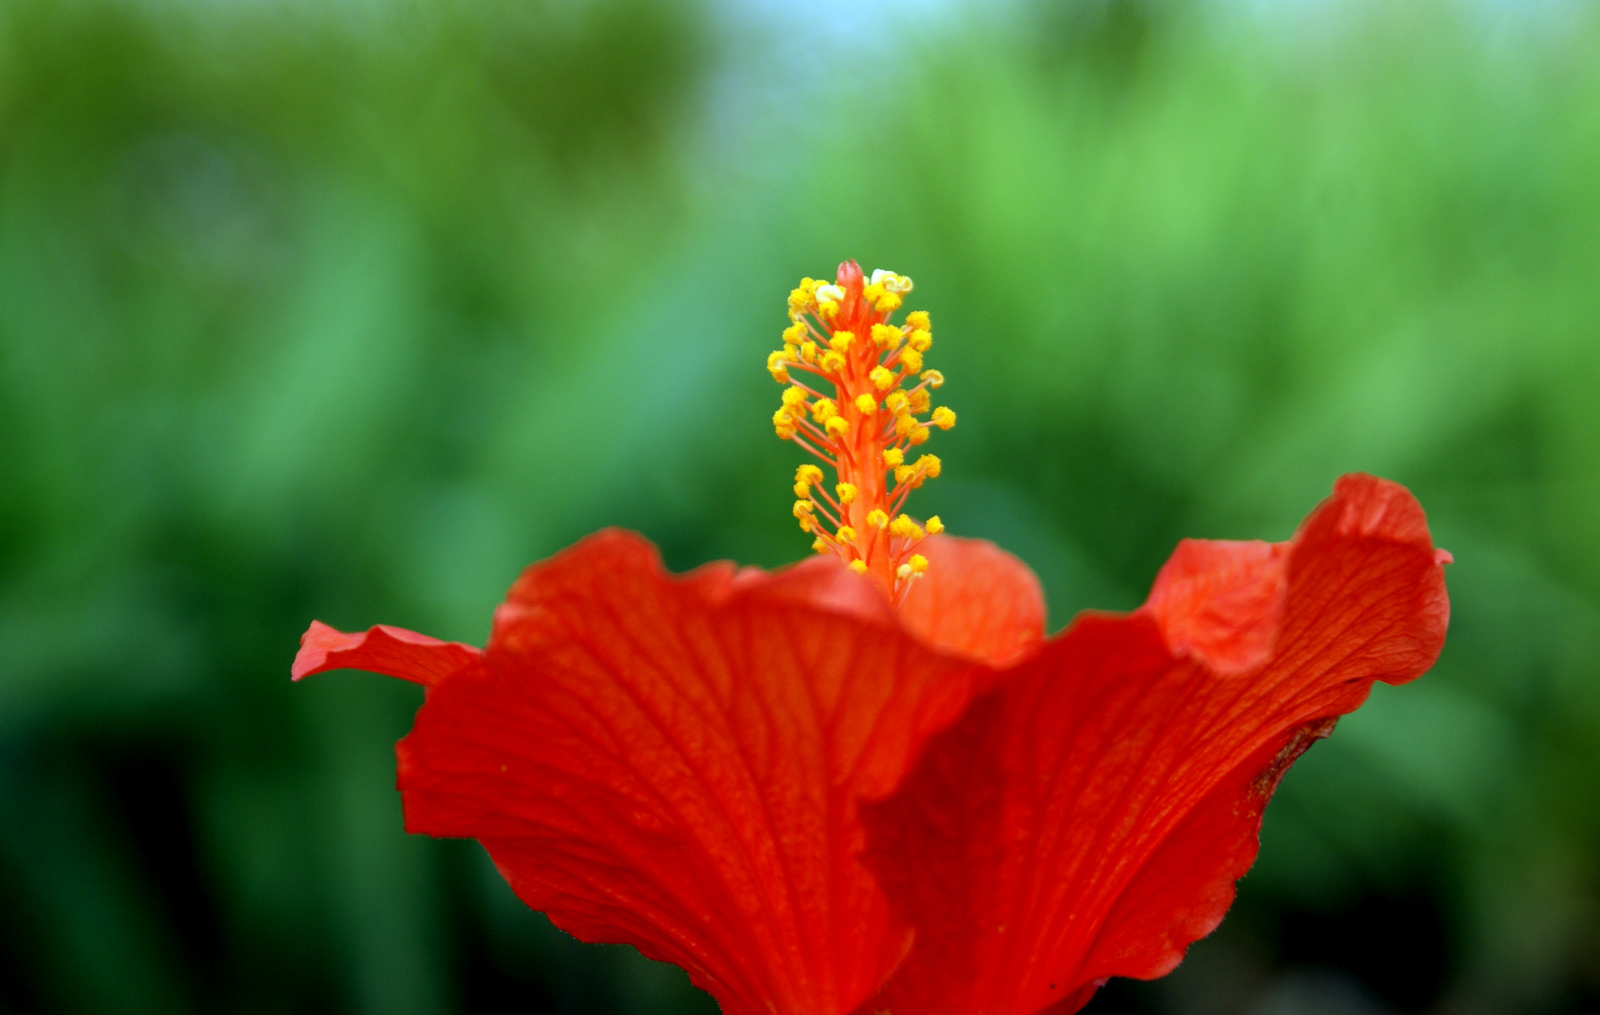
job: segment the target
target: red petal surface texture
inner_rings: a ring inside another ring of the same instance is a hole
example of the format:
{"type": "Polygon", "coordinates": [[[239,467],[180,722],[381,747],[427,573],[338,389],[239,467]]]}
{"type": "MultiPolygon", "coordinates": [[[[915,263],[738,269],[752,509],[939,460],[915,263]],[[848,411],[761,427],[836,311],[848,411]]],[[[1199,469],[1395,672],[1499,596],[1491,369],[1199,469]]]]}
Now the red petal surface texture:
{"type": "Polygon", "coordinates": [[[1042,591],[1032,570],[1011,555],[986,541],[937,536],[925,540],[918,549],[930,560],[930,569],[914,586],[899,611],[903,625],[925,643],[941,650],[975,658],[997,667],[1008,666],[1033,651],[1043,642],[1046,612],[1042,591]]]}
{"type": "Polygon", "coordinates": [[[916,928],[916,944],[884,988],[859,1009],[900,1015],[1064,1015],[1079,1008],[1106,976],[1158,977],[1176,966],[1188,944],[1213,929],[1232,901],[1235,881],[1254,861],[1262,811],[1285,768],[1308,746],[1366,698],[1373,680],[1401,683],[1427,670],[1441,648],[1448,617],[1442,570],[1421,510],[1403,487],[1360,475],[1345,477],[1288,544],[1186,542],[1163,570],[1145,607],[1128,616],[1085,615],[1002,678],[996,690],[974,701],[957,725],[935,737],[901,790],[862,811],[869,844],[865,858],[901,916],[916,928]]]}
{"type": "Polygon", "coordinates": [[[863,843],[857,801],[893,792],[930,735],[957,719],[975,681],[993,682],[977,663],[934,651],[906,632],[876,589],[831,560],[807,564],[773,576],[716,565],[677,579],[665,574],[651,545],[630,534],[606,531],[525,572],[499,611],[484,659],[432,688],[412,732],[398,747],[408,829],[421,833],[480,838],[520,898],[584,941],[630,942],[650,957],[680,964],[733,1015],[838,1015],[874,992],[905,955],[912,936],[859,858],[863,843]]]}

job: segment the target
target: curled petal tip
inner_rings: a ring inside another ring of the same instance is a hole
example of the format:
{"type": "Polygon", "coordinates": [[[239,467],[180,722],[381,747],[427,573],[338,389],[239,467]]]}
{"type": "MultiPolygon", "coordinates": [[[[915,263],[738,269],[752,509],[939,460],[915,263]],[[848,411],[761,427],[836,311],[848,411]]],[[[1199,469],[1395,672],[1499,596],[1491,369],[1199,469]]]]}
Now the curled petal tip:
{"type": "Polygon", "coordinates": [[[380,624],[360,633],[345,633],[314,620],[301,638],[301,646],[291,667],[291,679],[297,681],[307,676],[335,669],[365,669],[428,686],[432,686],[481,659],[482,651],[464,644],[443,641],[400,628],[380,624]]]}

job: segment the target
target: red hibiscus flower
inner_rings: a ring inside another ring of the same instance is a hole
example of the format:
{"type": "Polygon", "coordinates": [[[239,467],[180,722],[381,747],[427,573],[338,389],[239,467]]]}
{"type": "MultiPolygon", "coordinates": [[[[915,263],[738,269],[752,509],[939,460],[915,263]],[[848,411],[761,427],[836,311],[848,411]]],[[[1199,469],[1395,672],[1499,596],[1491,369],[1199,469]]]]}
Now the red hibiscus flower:
{"type": "Polygon", "coordinates": [[[775,574],[718,563],[672,577],[644,539],[606,530],[523,573],[498,611],[485,650],[382,626],[350,635],[313,622],[294,665],[295,678],[339,667],[371,669],[426,685],[426,700],[397,754],[408,830],[479,839],[520,898],[581,940],[625,943],[682,967],[732,1015],[1071,1015],[1108,976],[1160,977],[1219,922],[1256,853],[1263,808],[1288,765],[1366,697],[1374,680],[1401,684],[1432,666],[1449,618],[1441,564],[1419,505],[1402,487],[1364,475],[1345,476],[1288,543],[1184,541],[1162,570],[1145,605],[1128,615],[1088,614],[1046,639],[1042,595],[1030,570],[990,544],[938,535],[942,525],[900,514],[907,493],[940,472],[937,458],[904,456],[955,415],[928,400],[943,378],[920,363],[932,340],[925,313],[889,324],[910,280],[846,263],[832,286],[806,280],[790,297],[791,328],[768,367],[787,390],[773,425],[838,472],[832,495],[814,465],[798,471],[796,514],[819,556],[775,574]]]}

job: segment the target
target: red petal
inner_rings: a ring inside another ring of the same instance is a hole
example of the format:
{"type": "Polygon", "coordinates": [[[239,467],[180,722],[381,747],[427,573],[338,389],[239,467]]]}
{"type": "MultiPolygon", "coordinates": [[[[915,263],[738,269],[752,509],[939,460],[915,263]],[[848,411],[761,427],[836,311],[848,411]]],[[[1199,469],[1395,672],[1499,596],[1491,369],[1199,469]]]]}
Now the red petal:
{"type": "Polygon", "coordinates": [[[431,686],[480,660],[483,652],[473,647],[459,643],[446,642],[400,628],[379,624],[362,633],[346,634],[314,620],[301,639],[301,646],[292,666],[292,679],[341,668],[364,669],[431,686]]]}
{"type": "Polygon", "coordinates": [[[1340,715],[1360,705],[1375,678],[1398,683],[1426,671],[1441,648],[1448,611],[1442,576],[1420,509],[1401,487],[1368,477],[1346,477],[1288,545],[1186,543],[1163,571],[1146,607],[1129,616],[1086,615],[1009,676],[1001,690],[975,703],[956,726],[935,738],[902,791],[862,812],[869,839],[867,860],[896,906],[917,928],[917,944],[880,996],[862,1007],[910,1015],[981,1012],[1002,1015],[1074,1011],[1105,976],[1158,977],[1176,965],[1188,943],[1212,930],[1232,901],[1234,880],[1253,862],[1262,810],[1284,769],[1340,715]]]}
{"type": "Polygon", "coordinates": [[[582,940],[632,943],[648,956],[680,964],[733,1015],[839,1015],[876,989],[906,952],[910,931],[891,917],[885,896],[857,859],[863,841],[856,801],[892,791],[929,734],[953,720],[967,700],[973,665],[927,650],[899,628],[880,593],[834,561],[770,576],[718,567],[675,580],[663,572],[653,547],[634,535],[609,531],[525,572],[498,613],[486,663],[434,689],[398,752],[408,828],[428,834],[479,837],[520,897],[582,940]]]}
{"type": "Polygon", "coordinates": [[[986,541],[940,536],[928,538],[919,549],[930,561],[929,571],[914,585],[900,611],[902,623],[927,644],[945,651],[974,658],[996,667],[1008,666],[1038,647],[1043,640],[1046,611],[1040,584],[1030,569],[1012,555],[986,541]]]}

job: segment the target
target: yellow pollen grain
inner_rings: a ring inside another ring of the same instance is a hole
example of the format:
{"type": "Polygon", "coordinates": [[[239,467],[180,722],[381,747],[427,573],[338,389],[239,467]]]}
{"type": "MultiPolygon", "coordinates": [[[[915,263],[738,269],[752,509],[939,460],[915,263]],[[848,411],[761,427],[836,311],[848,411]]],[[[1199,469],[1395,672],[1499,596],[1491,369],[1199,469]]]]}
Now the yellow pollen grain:
{"type": "Polygon", "coordinates": [[[903,301],[903,297],[899,293],[887,292],[873,302],[874,309],[881,313],[892,313],[900,307],[903,301]]]}
{"type": "Polygon", "coordinates": [[[783,391],[782,398],[783,405],[790,408],[798,406],[806,401],[807,395],[805,390],[797,386],[790,386],[783,391]]]}
{"type": "Polygon", "coordinates": [[[931,417],[932,424],[944,430],[950,430],[956,423],[956,414],[947,407],[941,406],[934,410],[931,417]]]}
{"type": "Polygon", "coordinates": [[[945,380],[944,375],[938,370],[931,369],[923,372],[920,376],[922,380],[928,383],[929,387],[933,388],[937,388],[942,386],[945,380]]]}
{"type": "Polygon", "coordinates": [[[837,530],[836,541],[842,545],[850,545],[855,543],[856,536],[854,529],[848,526],[842,526],[837,530]]]}
{"type": "Polygon", "coordinates": [[[901,328],[886,324],[874,324],[871,329],[870,335],[874,343],[881,348],[887,349],[897,344],[902,336],[901,328]]]}
{"type": "Polygon", "coordinates": [[[926,389],[913,392],[910,397],[909,408],[913,414],[922,414],[929,410],[931,403],[931,397],[926,389]]]}
{"type": "Polygon", "coordinates": [[[849,505],[857,499],[858,495],[858,488],[851,483],[841,482],[836,485],[836,491],[840,505],[849,505]]]}
{"type": "Polygon", "coordinates": [[[915,329],[908,335],[907,342],[911,349],[924,354],[932,345],[931,333],[922,329],[915,329]]]}
{"type": "Polygon", "coordinates": [[[913,572],[909,563],[899,565],[896,571],[897,577],[903,581],[908,580],[913,577],[913,572]]]}
{"type": "Polygon", "coordinates": [[[882,456],[885,466],[892,468],[900,466],[903,461],[903,453],[901,449],[897,448],[888,448],[883,451],[882,456]]]}
{"type": "Polygon", "coordinates": [[[822,539],[818,538],[813,541],[812,546],[813,551],[819,553],[826,553],[828,548],[827,545],[822,539]]]}
{"type": "Polygon", "coordinates": [[[922,529],[907,515],[901,514],[890,523],[889,530],[892,535],[911,540],[920,539],[924,534],[922,529]]]}
{"type": "Polygon", "coordinates": [[[792,509],[793,515],[797,518],[801,518],[810,516],[814,510],[814,504],[809,500],[802,499],[795,502],[792,509]]]}
{"type": "Polygon", "coordinates": [[[812,415],[816,422],[823,423],[837,415],[837,406],[832,400],[824,397],[816,400],[811,407],[812,415]]]}
{"type": "MultiPolygon", "coordinates": [[[[908,465],[902,465],[895,468],[893,472],[895,480],[898,485],[904,485],[912,481],[917,474],[917,470],[914,466],[908,465]]],[[[920,481],[912,484],[913,488],[920,485],[920,481]]]]}
{"type": "Polygon", "coordinates": [[[908,442],[912,445],[919,445],[929,440],[930,432],[928,428],[919,426],[906,435],[908,442]]]}
{"type": "Polygon", "coordinates": [[[816,361],[818,348],[814,342],[808,340],[801,343],[799,350],[802,361],[808,364],[814,364],[816,361]]]}
{"type": "Polygon", "coordinates": [[[926,532],[931,535],[936,535],[944,531],[944,527],[942,521],[939,516],[935,515],[929,517],[926,522],[926,532]]]}
{"type": "Polygon", "coordinates": [[[867,570],[867,566],[864,560],[857,559],[851,561],[848,566],[853,571],[858,574],[865,574],[867,570]]]}
{"type": "Polygon", "coordinates": [[[863,287],[862,294],[862,298],[869,303],[874,303],[882,297],[886,292],[885,288],[879,283],[871,283],[863,287]]]}
{"type": "Polygon", "coordinates": [[[914,348],[907,347],[901,351],[899,357],[899,362],[908,374],[913,374],[922,370],[923,364],[922,354],[914,348]]]}
{"type": "Polygon", "coordinates": [[[807,330],[805,325],[797,322],[784,330],[782,334],[782,339],[786,345],[795,346],[799,345],[803,341],[807,330]]]}
{"type": "Polygon", "coordinates": [[[927,478],[938,478],[943,464],[937,456],[929,454],[922,454],[914,464],[914,467],[922,471],[927,478]]]}
{"type": "Polygon", "coordinates": [[[869,378],[879,391],[885,391],[894,386],[896,382],[896,375],[891,371],[881,365],[873,368],[869,373],[869,378]]]}
{"type": "Polygon", "coordinates": [[[821,356],[821,365],[823,370],[831,374],[838,374],[843,371],[846,361],[844,355],[836,350],[830,350],[821,356]]]}
{"type": "Polygon", "coordinates": [[[889,520],[886,512],[880,509],[875,509],[868,514],[866,521],[867,524],[875,528],[882,528],[886,526],[889,520]]]}
{"type": "Polygon", "coordinates": [[[888,395],[885,401],[885,406],[889,411],[898,415],[904,411],[909,405],[909,398],[905,392],[897,390],[888,395]]]}
{"type": "Polygon", "coordinates": [[[829,417],[824,425],[825,430],[828,435],[835,438],[841,437],[849,431],[849,422],[841,416],[835,415],[829,417]]]}
{"type": "Polygon", "coordinates": [[[929,564],[926,558],[919,554],[914,554],[908,559],[907,563],[914,574],[923,574],[927,572],[929,564]]]}
{"type": "Polygon", "coordinates": [[[931,322],[928,312],[920,310],[907,313],[905,324],[909,327],[915,330],[931,330],[931,322]]]}
{"type": "Polygon", "coordinates": [[[803,464],[797,467],[795,474],[796,483],[816,484],[821,483],[824,477],[822,470],[818,466],[811,464],[803,464]]]}
{"type": "Polygon", "coordinates": [[[895,431],[897,435],[904,436],[908,435],[918,428],[918,421],[907,412],[902,412],[896,416],[895,423],[895,431]]]}
{"type": "Polygon", "coordinates": [[[871,414],[876,410],[877,404],[876,400],[871,394],[863,393],[856,398],[854,403],[859,411],[865,414],[871,414]]]}
{"type": "Polygon", "coordinates": [[[830,341],[830,346],[835,350],[842,353],[847,352],[850,346],[854,341],[856,337],[854,333],[850,331],[839,331],[832,334],[830,341]]]}

